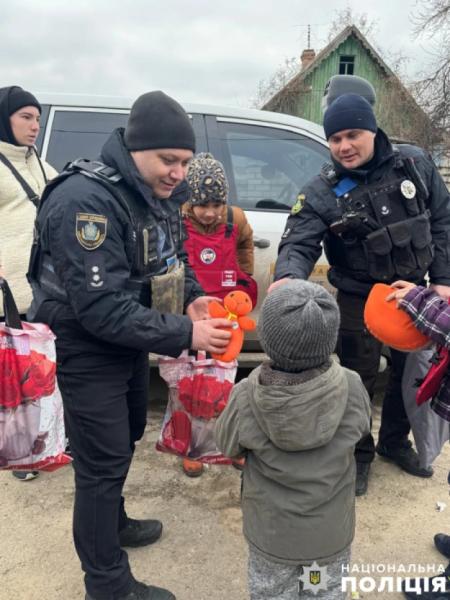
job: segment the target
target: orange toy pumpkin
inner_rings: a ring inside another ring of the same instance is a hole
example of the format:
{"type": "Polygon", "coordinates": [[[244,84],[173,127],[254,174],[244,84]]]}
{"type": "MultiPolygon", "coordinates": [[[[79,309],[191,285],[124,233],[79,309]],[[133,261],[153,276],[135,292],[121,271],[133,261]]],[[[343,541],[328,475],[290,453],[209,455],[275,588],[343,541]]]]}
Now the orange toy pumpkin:
{"type": "Polygon", "coordinates": [[[397,307],[397,302],[394,300],[387,302],[386,299],[389,293],[395,291],[395,289],[385,284],[377,283],[372,288],[366,301],[364,312],[364,320],[367,328],[374,337],[388,346],[398,350],[409,352],[422,348],[429,343],[429,339],[424,335],[415,327],[411,318],[406,312],[397,307]]]}
{"type": "Polygon", "coordinates": [[[252,302],[248,294],[242,291],[236,290],[226,295],[223,300],[223,305],[216,301],[209,302],[208,308],[210,316],[214,318],[226,318],[233,322],[230,341],[228,346],[224,354],[212,354],[212,358],[225,362],[230,362],[236,358],[241,350],[243,343],[244,335],[244,331],[250,331],[256,329],[256,322],[246,315],[251,312],[253,307],[252,302]]]}

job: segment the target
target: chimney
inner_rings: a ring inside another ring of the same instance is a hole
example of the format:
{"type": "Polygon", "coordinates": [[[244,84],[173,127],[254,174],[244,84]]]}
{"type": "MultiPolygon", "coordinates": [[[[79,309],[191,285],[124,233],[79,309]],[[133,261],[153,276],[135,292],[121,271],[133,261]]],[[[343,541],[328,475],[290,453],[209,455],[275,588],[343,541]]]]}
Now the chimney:
{"type": "Polygon", "coordinates": [[[301,69],[302,71],[306,69],[315,58],[316,56],[314,49],[309,48],[304,50],[303,51],[300,58],[301,58],[301,69]]]}

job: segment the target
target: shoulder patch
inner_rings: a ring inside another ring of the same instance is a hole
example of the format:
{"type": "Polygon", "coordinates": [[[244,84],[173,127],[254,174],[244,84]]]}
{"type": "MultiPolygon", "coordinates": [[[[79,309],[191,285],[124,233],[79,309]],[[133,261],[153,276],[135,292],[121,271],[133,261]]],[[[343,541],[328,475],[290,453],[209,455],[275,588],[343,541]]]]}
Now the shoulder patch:
{"type": "Polygon", "coordinates": [[[293,206],[291,210],[291,214],[294,215],[298,213],[303,208],[306,198],[305,194],[301,193],[299,194],[298,194],[296,202],[293,206]]]}
{"type": "Polygon", "coordinates": [[[107,228],[107,217],[101,215],[85,213],[76,213],[76,237],[81,246],[87,250],[94,250],[100,247],[106,238],[107,228]]]}

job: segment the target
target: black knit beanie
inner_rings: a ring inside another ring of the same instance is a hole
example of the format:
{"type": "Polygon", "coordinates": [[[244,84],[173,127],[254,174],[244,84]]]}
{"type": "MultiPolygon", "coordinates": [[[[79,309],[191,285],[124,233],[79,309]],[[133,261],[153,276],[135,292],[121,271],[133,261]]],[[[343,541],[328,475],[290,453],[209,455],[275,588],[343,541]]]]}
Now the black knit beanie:
{"type": "Polygon", "coordinates": [[[153,91],[142,95],[135,101],[131,109],[124,135],[125,144],[128,150],[133,151],[164,148],[195,150],[195,135],[189,117],[180,104],[161,91],[153,91]]]}
{"type": "Polygon", "coordinates": [[[335,133],[348,129],[357,129],[368,130],[376,133],[378,128],[375,115],[373,111],[372,107],[366,99],[356,94],[344,94],[335,99],[325,113],[323,123],[325,134],[327,140],[335,133]]]}
{"type": "Polygon", "coordinates": [[[35,106],[41,114],[41,106],[40,104],[33,94],[24,90],[18,86],[10,86],[6,87],[0,88],[0,140],[14,145],[18,145],[11,128],[10,121],[10,116],[21,108],[28,106],[35,106]]]}

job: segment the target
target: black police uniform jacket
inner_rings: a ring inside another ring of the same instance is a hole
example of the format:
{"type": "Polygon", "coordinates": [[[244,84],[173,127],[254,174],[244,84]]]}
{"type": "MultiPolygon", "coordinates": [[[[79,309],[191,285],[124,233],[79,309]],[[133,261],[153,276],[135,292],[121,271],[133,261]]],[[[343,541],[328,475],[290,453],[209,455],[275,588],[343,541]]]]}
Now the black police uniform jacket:
{"type": "MultiPolygon", "coordinates": [[[[139,239],[136,224],[115,196],[98,181],[77,173],[68,177],[50,190],[39,211],[36,224],[39,233],[38,248],[38,266],[33,265],[33,252],[29,276],[33,289],[33,302],[29,315],[33,320],[47,322],[51,327],[54,320],[76,321],[86,335],[113,345],[175,356],[192,344],[192,322],[188,316],[157,312],[150,307],[150,285],[148,281],[148,306],[141,302],[130,284],[139,239]],[[41,262],[47,263],[45,267],[52,278],[47,278],[41,262]]],[[[150,215],[156,226],[175,221],[181,223],[180,207],[187,197],[187,185],[184,181],[168,199],[161,200],[154,198],[151,188],[143,181],[123,141],[123,129],[116,129],[102,148],[101,161],[123,175],[125,187],[147,209],[142,212],[150,215]]],[[[188,306],[195,298],[204,294],[182,252],[182,239],[177,239],[176,253],[185,263],[184,307],[188,306]]]]}
{"type": "Polygon", "coordinates": [[[328,279],[337,289],[365,297],[375,282],[391,283],[399,278],[420,283],[428,270],[430,283],[450,285],[450,194],[432,161],[421,148],[409,145],[402,145],[395,149],[380,128],[376,134],[374,158],[359,169],[346,170],[339,163],[333,162],[338,180],[348,176],[358,185],[349,195],[358,197],[357,207],[346,208],[345,203],[338,199],[331,183],[322,174],[309,181],[304,187],[297,203],[287,221],[280,245],[275,271],[275,280],[287,277],[307,279],[321,254],[323,244],[329,264],[328,279]],[[402,166],[406,160],[413,162],[415,170],[423,189],[417,191],[417,197],[422,196],[420,209],[415,197],[412,201],[404,197],[400,190],[401,181],[412,179],[402,166]],[[333,224],[341,223],[346,210],[351,210],[356,217],[362,205],[362,226],[354,233],[340,235],[333,233],[333,224]]]}

